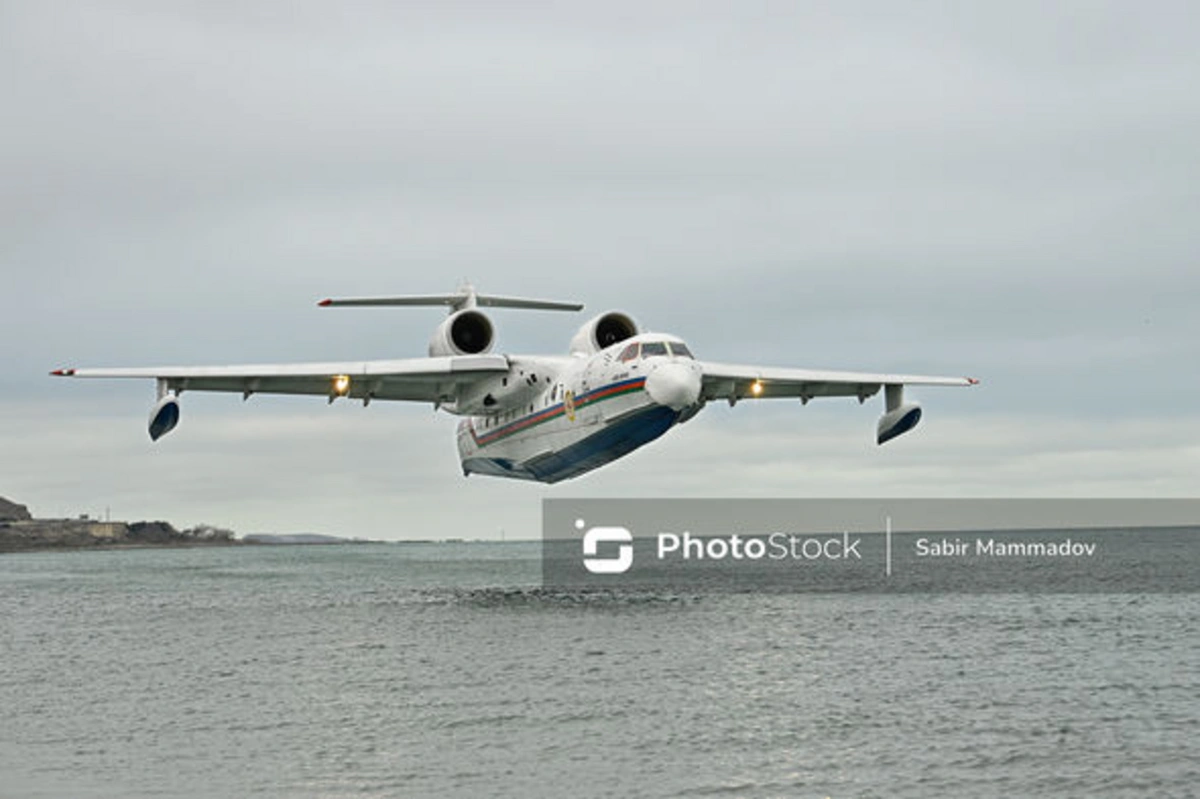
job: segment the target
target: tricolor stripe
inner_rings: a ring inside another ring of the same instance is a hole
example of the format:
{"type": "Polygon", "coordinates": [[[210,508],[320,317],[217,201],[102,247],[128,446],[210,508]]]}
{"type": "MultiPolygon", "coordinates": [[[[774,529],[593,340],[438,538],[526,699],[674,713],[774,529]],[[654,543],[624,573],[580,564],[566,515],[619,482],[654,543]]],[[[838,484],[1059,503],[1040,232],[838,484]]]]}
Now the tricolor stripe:
{"type": "MultiPolygon", "coordinates": [[[[468,426],[476,446],[483,447],[514,434],[534,427],[564,414],[564,407],[561,402],[540,411],[514,421],[481,436],[477,434],[473,421],[468,426]]],[[[642,390],[645,383],[645,377],[638,377],[617,382],[588,392],[575,398],[575,407],[576,411],[586,406],[605,400],[642,390]]]]}

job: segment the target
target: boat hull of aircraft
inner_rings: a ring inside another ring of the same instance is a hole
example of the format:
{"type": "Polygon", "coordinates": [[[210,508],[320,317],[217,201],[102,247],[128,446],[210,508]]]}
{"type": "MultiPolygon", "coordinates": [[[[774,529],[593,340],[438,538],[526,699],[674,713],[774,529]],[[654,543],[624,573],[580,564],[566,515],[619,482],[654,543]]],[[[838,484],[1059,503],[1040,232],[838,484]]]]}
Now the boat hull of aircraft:
{"type": "Polygon", "coordinates": [[[487,419],[474,418],[460,421],[458,428],[458,448],[464,474],[472,473],[553,483],[578,476],[607,464],[662,436],[679,421],[681,411],[655,403],[644,391],[645,378],[637,378],[606,385],[575,398],[574,418],[561,401],[538,413],[529,415],[489,433],[487,419]]]}

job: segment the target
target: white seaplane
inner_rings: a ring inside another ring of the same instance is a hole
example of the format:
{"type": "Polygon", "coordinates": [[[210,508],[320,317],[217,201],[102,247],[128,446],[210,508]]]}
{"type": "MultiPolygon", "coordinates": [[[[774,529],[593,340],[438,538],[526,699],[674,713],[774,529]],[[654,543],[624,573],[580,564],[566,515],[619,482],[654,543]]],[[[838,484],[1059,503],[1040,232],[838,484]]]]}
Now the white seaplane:
{"type": "Polygon", "coordinates": [[[51,375],[81,378],[155,378],[158,398],[149,416],[149,434],[154,441],[171,431],[180,419],[179,395],[188,390],[242,393],[243,399],[259,393],[310,395],[361,400],[364,406],[377,399],[424,402],[458,416],[457,441],[463,472],[554,483],[596,469],[660,437],[672,427],[691,419],[708,401],[779,398],[856,397],[861,403],[884,388],[885,408],[876,428],[879,445],[913,429],[922,417],[919,405],[904,402],[904,385],[971,386],[979,381],[969,378],[776,368],[697,361],[681,338],[642,331],[628,315],[614,310],[594,317],[577,331],[565,356],[490,354],[495,338],[493,325],[480,307],[580,311],[582,304],[478,294],[468,283],[455,294],[321,300],[321,307],[406,306],[449,305],[450,315],[435,329],[425,358],[344,362],[182,367],[57,369],[51,375]]]}

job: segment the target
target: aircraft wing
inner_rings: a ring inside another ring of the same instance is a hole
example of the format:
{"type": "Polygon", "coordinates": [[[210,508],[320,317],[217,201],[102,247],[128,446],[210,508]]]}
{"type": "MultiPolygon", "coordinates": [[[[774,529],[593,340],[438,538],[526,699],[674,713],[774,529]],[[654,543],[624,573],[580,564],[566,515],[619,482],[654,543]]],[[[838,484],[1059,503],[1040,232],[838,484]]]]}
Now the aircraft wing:
{"type": "Polygon", "coordinates": [[[969,386],[978,383],[974,378],[872,373],[763,367],[747,365],[700,362],[703,371],[701,397],[706,400],[725,399],[735,402],[744,398],[798,398],[804,401],[815,397],[854,396],[861,400],[876,394],[882,386],[924,385],[939,386],[969,386]]]}
{"type": "Polygon", "coordinates": [[[973,378],[776,368],[702,362],[701,400],[726,399],[731,405],[744,398],[767,398],[788,397],[799,398],[803,404],[816,397],[855,396],[861,402],[885,388],[885,409],[876,426],[876,441],[880,445],[911,430],[920,422],[922,411],[916,403],[905,403],[903,393],[904,385],[953,386],[971,386],[979,382],[973,378]]]}
{"type": "Polygon", "coordinates": [[[208,391],[242,393],[244,397],[259,393],[310,395],[364,399],[434,402],[453,400],[459,386],[487,374],[504,373],[509,369],[508,359],[500,354],[387,360],[196,367],[96,368],[55,370],[53,375],[80,378],[150,378],[159,380],[170,391],[208,391]]]}

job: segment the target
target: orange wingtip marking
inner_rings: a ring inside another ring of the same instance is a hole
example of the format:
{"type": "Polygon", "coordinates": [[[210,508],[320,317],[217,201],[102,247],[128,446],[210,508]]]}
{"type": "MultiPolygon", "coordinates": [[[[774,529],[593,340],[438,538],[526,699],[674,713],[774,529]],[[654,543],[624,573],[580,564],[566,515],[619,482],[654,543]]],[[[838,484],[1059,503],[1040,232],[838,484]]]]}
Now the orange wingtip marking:
{"type": "Polygon", "coordinates": [[[333,304],[333,299],[323,299],[316,304],[320,307],[327,307],[333,304]]]}
{"type": "Polygon", "coordinates": [[[51,372],[50,374],[54,376],[70,376],[74,375],[75,371],[74,369],[58,369],[51,372]]]}
{"type": "Polygon", "coordinates": [[[969,377],[967,378],[966,378],[970,386],[971,385],[978,385],[980,381],[978,380],[980,379],[974,378],[969,377]]]}

